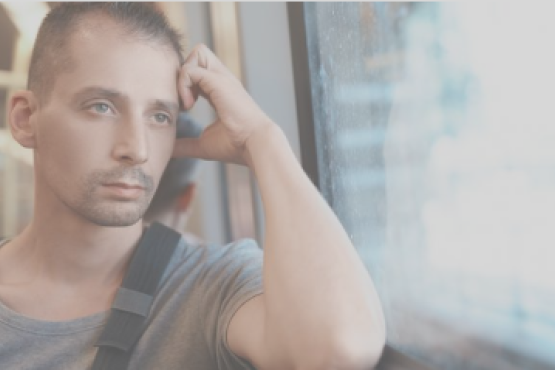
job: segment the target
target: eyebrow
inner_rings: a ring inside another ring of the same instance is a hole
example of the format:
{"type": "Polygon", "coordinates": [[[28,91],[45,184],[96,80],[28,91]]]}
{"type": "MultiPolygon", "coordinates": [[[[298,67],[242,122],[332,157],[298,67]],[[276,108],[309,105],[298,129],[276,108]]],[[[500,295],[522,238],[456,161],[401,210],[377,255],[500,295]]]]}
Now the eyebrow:
{"type": "MultiPolygon", "coordinates": [[[[112,100],[129,100],[127,96],[116,90],[102,87],[94,86],[86,87],[74,94],[73,99],[74,102],[78,102],[85,99],[93,97],[97,97],[104,98],[112,100]]],[[[179,110],[179,104],[174,102],[162,99],[154,99],[149,102],[154,108],[168,111],[176,115],[178,114],[179,110]]]]}
{"type": "Polygon", "coordinates": [[[115,90],[101,87],[91,86],[93,87],[87,87],[82,89],[75,93],[72,100],[77,102],[84,99],[94,96],[95,97],[102,97],[112,99],[120,99],[124,98],[123,94],[115,90]]]}

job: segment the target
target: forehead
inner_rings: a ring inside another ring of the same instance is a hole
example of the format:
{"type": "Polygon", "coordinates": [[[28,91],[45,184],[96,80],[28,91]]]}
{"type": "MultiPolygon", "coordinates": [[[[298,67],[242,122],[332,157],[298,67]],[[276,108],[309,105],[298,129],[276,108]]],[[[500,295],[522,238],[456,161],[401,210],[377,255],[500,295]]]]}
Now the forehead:
{"type": "Polygon", "coordinates": [[[177,99],[177,89],[176,84],[179,68],[179,58],[169,43],[154,39],[135,33],[131,33],[109,19],[88,16],[81,22],[69,40],[65,51],[70,61],[71,68],[60,72],[54,87],[56,91],[61,89],[68,93],[79,90],[88,85],[100,86],[128,93],[148,93],[150,98],[177,99]]]}

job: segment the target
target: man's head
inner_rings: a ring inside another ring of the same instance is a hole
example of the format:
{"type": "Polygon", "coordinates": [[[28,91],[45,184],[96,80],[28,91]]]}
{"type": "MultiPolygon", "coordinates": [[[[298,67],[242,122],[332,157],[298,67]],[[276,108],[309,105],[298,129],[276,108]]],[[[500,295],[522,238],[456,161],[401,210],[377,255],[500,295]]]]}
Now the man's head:
{"type": "Polygon", "coordinates": [[[69,45],[73,35],[78,32],[87,30],[94,31],[94,27],[98,25],[93,22],[94,18],[110,19],[114,21],[114,37],[127,37],[131,39],[149,41],[168,46],[175,51],[181,65],[184,61],[181,43],[181,36],[168,23],[165,17],[154,4],[141,2],[68,2],[55,6],[52,10],[43,20],[36,39],[31,59],[28,80],[28,89],[32,91],[39,97],[47,99],[50,88],[54,83],[59,74],[69,70],[73,67],[75,62],[71,56],[69,45]]]}
{"type": "Polygon", "coordinates": [[[35,207],[39,212],[73,215],[97,225],[108,226],[129,226],[139,221],[147,208],[162,173],[171,156],[175,139],[180,102],[177,90],[177,78],[182,59],[179,49],[176,35],[166,23],[165,18],[151,5],[143,3],[65,3],[53,9],[40,29],[31,65],[29,91],[15,92],[10,103],[9,124],[14,137],[22,146],[34,149],[36,194],[35,207]]]}
{"type": "MultiPolygon", "coordinates": [[[[176,229],[183,230],[187,219],[187,212],[194,195],[196,174],[199,164],[199,159],[186,157],[184,158],[175,158],[171,159],[163,174],[156,192],[150,205],[144,216],[146,222],[158,221],[176,229]]],[[[188,137],[192,138],[199,137],[202,131],[202,127],[198,124],[186,113],[182,112],[179,117],[177,127],[177,138],[188,137]]]]}

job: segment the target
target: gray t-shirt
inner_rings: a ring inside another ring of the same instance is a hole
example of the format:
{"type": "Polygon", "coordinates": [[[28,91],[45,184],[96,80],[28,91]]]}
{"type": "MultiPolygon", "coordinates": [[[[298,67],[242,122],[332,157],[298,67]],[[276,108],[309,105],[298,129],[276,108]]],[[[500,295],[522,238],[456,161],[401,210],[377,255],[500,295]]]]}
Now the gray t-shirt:
{"type": "MultiPolygon", "coordinates": [[[[210,246],[188,245],[176,250],[154,302],[149,320],[149,325],[135,348],[129,368],[135,370],[201,370],[254,369],[250,365],[235,356],[228,347],[226,333],[231,317],[243,303],[262,292],[262,253],[254,241],[243,240],[226,246],[210,246]]],[[[32,319],[18,314],[0,302],[0,370],[37,370],[82,370],[90,368],[97,349],[93,346],[108,318],[108,312],[64,322],[49,322],[32,319]]]]}

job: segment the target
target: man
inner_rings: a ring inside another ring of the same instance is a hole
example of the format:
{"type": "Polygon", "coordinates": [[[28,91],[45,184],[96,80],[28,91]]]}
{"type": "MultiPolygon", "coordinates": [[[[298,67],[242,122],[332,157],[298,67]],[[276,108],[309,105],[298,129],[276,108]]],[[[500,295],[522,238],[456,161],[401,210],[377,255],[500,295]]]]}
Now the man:
{"type": "MultiPolygon", "coordinates": [[[[169,162],[160,180],[160,182],[149,206],[142,219],[148,223],[157,221],[167,226],[179,231],[183,231],[187,221],[191,204],[195,194],[196,184],[195,179],[197,170],[199,166],[198,158],[185,157],[181,158],[172,158],[169,162]]],[[[186,112],[180,112],[176,123],[177,137],[193,137],[198,138],[202,132],[202,128],[186,112]]]]}
{"type": "Polygon", "coordinates": [[[264,256],[253,242],[240,241],[221,248],[181,248],[175,253],[154,302],[146,330],[134,349],[129,369],[250,369],[251,365],[258,369],[368,369],[377,362],[384,344],[385,331],[380,305],[370,278],[340,223],[302,170],[279,127],[264,114],[234,77],[206,46],[196,46],[183,62],[177,37],[151,5],[138,3],[64,3],[47,15],[38,34],[30,69],[28,90],[15,93],[10,102],[8,122],[14,139],[35,153],[35,214],[27,229],[0,248],[0,368],[5,369],[88,369],[96,351],[93,345],[102,328],[132,252],[142,233],[142,218],[170,156],[193,157],[248,165],[257,179],[264,205],[265,225],[264,256]],[[210,102],[218,117],[198,138],[175,139],[175,122],[180,107],[189,110],[200,95],[210,102]]]}

